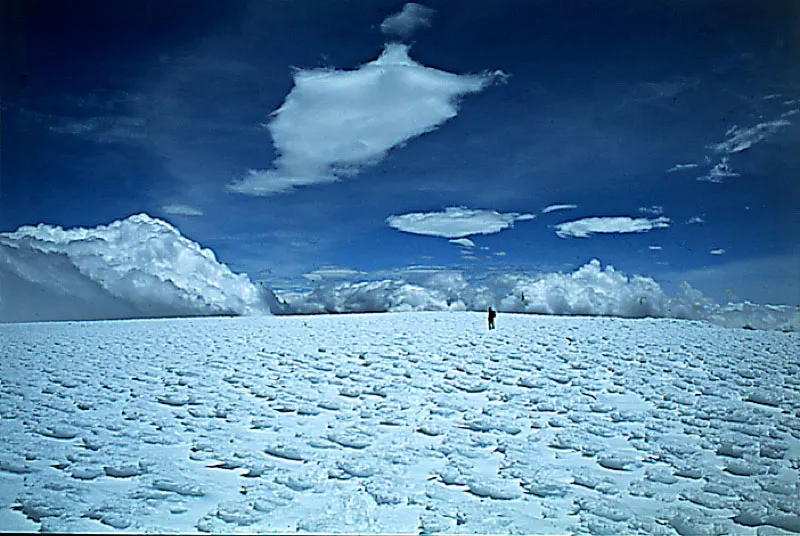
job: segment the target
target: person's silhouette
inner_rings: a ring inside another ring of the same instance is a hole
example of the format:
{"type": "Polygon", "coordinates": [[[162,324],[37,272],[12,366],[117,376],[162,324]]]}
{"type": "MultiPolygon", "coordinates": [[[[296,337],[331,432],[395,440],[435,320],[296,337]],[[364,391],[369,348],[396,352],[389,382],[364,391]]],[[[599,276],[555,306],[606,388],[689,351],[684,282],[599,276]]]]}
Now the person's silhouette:
{"type": "Polygon", "coordinates": [[[493,330],[491,329],[495,329],[495,325],[494,321],[496,316],[496,312],[491,308],[493,307],[489,307],[488,310],[488,329],[493,330]]]}

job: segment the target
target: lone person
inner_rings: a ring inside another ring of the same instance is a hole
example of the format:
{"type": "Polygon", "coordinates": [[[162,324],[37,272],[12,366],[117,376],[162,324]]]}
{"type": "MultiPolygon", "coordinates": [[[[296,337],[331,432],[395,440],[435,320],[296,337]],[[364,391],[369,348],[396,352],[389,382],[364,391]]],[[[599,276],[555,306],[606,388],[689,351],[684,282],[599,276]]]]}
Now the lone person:
{"type": "Polygon", "coordinates": [[[496,316],[496,312],[491,308],[493,307],[489,307],[488,310],[488,329],[490,330],[495,329],[495,325],[494,321],[496,316]]]}

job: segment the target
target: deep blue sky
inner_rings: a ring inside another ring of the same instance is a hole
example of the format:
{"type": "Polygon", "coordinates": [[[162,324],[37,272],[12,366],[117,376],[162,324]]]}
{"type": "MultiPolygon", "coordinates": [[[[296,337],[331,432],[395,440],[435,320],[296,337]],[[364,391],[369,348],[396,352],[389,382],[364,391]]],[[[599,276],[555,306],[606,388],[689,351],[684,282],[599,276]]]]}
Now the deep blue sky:
{"type": "Polygon", "coordinates": [[[12,1],[4,0],[3,14],[0,232],[42,222],[66,227],[104,224],[142,211],[169,221],[233,268],[258,278],[269,269],[275,285],[322,265],[339,265],[367,271],[423,264],[570,270],[595,257],[626,272],[650,275],[668,286],[685,279],[714,298],[800,304],[800,212],[800,115],[791,111],[800,108],[800,4],[793,1],[430,1],[431,26],[418,29],[409,40],[411,58],[425,66],[463,75],[502,70],[509,78],[461,98],[456,117],[402,144],[338,182],[310,185],[267,197],[246,195],[226,188],[253,169],[274,169],[277,155],[267,124],[290,92],[297,68],[355,69],[377,57],[392,38],[381,32],[381,21],[403,8],[403,2],[377,0],[319,1],[12,1]],[[471,256],[444,238],[403,233],[385,224],[388,216],[439,211],[451,206],[535,215],[551,204],[575,204],[578,208],[544,214],[495,234],[471,236],[476,246],[471,256]],[[603,216],[669,217],[669,227],[640,233],[595,234],[588,238],[557,237],[553,226],[566,221],[603,216]],[[718,182],[697,181],[725,158],[735,175],[718,182]],[[712,147],[738,135],[751,146],[726,152],[712,147]],[[185,217],[165,208],[179,203],[203,213],[185,217]],[[679,163],[699,166],[667,172],[679,163]],[[639,210],[663,206],[662,215],[639,210]]]}

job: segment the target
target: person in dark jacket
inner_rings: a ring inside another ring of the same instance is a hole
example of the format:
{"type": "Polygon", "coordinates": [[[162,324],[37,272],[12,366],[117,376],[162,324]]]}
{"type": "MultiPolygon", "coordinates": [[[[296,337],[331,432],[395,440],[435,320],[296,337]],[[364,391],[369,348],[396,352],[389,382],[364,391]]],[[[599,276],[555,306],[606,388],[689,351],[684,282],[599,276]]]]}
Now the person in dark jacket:
{"type": "Polygon", "coordinates": [[[495,325],[494,321],[496,316],[496,312],[491,308],[493,307],[489,307],[488,310],[488,326],[489,330],[495,329],[495,325]]]}

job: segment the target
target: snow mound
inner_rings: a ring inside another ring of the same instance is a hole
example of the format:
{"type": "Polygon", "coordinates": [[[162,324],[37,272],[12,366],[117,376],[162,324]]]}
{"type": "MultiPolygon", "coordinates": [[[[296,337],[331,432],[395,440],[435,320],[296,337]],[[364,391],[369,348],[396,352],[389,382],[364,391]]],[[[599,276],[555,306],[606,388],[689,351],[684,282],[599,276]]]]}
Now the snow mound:
{"type": "Polygon", "coordinates": [[[213,252],[184,237],[170,224],[142,213],[104,226],[68,229],[44,224],[22,227],[12,233],[0,233],[0,322],[188,316],[229,314],[236,315],[269,313],[270,296],[251,282],[246,275],[237,275],[217,260],[213,252]]]}

